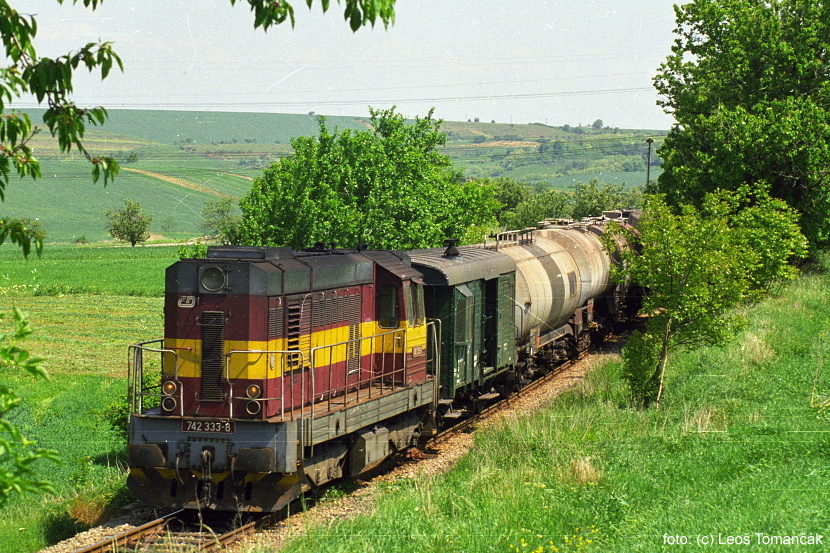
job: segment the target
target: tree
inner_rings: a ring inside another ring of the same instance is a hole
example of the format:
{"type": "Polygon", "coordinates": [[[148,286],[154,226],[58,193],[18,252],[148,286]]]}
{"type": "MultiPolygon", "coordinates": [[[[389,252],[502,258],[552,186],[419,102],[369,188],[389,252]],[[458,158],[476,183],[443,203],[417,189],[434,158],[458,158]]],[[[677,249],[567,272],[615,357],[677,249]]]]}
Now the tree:
{"type": "Polygon", "coordinates": [[[500,222],[503,228],[510,230],[516,230],[530,227],[535,228],[540,221],[551,218],[570,218],[572,207],[571,199],[566,193],[553,190],[547,190],[540,193],[533,193],[525,200],[517,204],[514,209],[505,211],[500,214],[500,222]]]}
{"type": "Polygon", "coordinates": [[[494,199],[503,205],[498,211],[497,216],[499,223],[503,225],[505,215],[515,210],[518,205],[527,200],[532,194],[531,189],[525,184],[514,179],[503,177],[493,179],[487,178],[477,181],[482,185],[489,186],[493,191],[494,199]]]}
{"type": "Polygon", "coordinates": [[[219,236],[223,244],[233,244],[238,242],[239,230],[239,226],[241,222],[241,216],[238,202],[235,198],[226,197],[219,199],[206,202],[202,212],[203,222],[201,226],[202,230],[213,235],[219,236]]]}
{"type": "Polygon", "coordinates": [[[16,243],[21,247],[24,257],[29,255],[32,243],[36,245],[37,252],[40,254],[42,249],[43,241],[46,235],[45,231],[39,221],[27,218],[19,219],[4,219],[0,218],[0,245],[4,243],[8,237],[12,243],[16,243]]]}
{"type": "Polygon", "coordinates": [[[637,202],[641,200],[641,194],[638,188],[627,190],[624,184],[603,183],[600,187],[599,180],[595,178],[587,183],[577,183],[574,188],[573,197],[572,217],[577,220],[587,217],[601,215],[602,211],[607,211],[624,208],[635,207],[637,202]]]}
{"type": "Polygon", "coordinates": [[[677,120],[659,151],[664,170],[658,179],[659,189],[671,203],[688,202],[700,206],[706,193],[719,189],[737,190],[744,182],[754,186],[763,181],[769,183],[770,194],[787,202],[799,211],[804,232],[814,245],[830,244],[830,110],[830,71],[830,2],[797,0],[697,0],[675,7],[677,37],[670,56],[660,67],[655,82],[663,109],[677,120]]]}
{"type": "Polygon", "coordinates": [[[744,318],[734,308],[763,293],[773,280],[795,276],[786,261],[806,254],[806,241],[797,226],[795,213],[779,200],[770,199],[764,191],[750,191],[747,186],[735,193],[723,192],[707,195],[700,210],[688,204],[681,205],[678,214],[671,210],[662,196],[649,196],[638,228],[639,238],[631,231],[612,229],[606,241],[609,248],[614,247],[610,237],[621,234],[640,247],[623,252],[622,263],[614,269],[614,277],[619,281],[627,279],[646,289],[642,311],[649,316],[644,332],[635,332],[623,351],[623,375],[629,384],[634,402],[640,406],[659,405],[663,393],[666,370],[671,351],[725,343],[744,325],[744,318]],[[761,224],[766,216],[774,223],[769,226],[761,224]]]}
{"type": "Polygon", "coordinates": [[[364,243],[380,247],[408,249],[441,245],[447,237],[478,241],[495,221],[494,215],[500,205],[493,198],[492,188],[474,182],[463,183],[447,156],[438,153],[435,148],[445,143],[445,135],[439,131],[441,122],[432,119],[432,112],[410,123],[393,110],[371,110],[370,131],[329,131],[323,117],[319,118],[319,136],[297,138],[291,141],[295,153],[273,164],[254,182],[251,190],[240,202],[243,215],[240,231],[241,241],[251,245],[287,245],[297,248],[309,247],[317,243],[354,246],[364,243]],[[467,231],[472,227],[479,229],[477,239],[467,231]]]}
{"type": "MultiPolygon", "coordinates": [[[[374,25],[379,18],[385,27],[394,22],[394,6],[395,0],[345,0],[344,18],[349,24],[353,32],[367,25],[374,25]]],[[[254,15],[254,28],[262,26],[265,31],[272,25],[282,23],[289,19],[292,26],[294,25],[294,9],[292,4],[283,0],[276,2],[272,0],[247,0],[254,15]]],[[[330,0],[320,0],[322,10],[326,12],[330,4],[330,0]]],[[[315,0],[304,0],[310,9],[315,0]]],[[[235,5],[239,0],[230,0],[231,4],[235,5]]]]}
{"type": "Polygon", "coordinates": [[[601,130],[604,126],[603,121],[600,119],[596,119],[592,124],[592,128],[595,130],[601,130]]]}
{"type": "MultiPolygon", "coordinates": [[[[20,404],[21,399],[6,385],[0,383],[0,509],[4,506],[13,493],[53,491],[51,485],[45,480],[38,478],[33,468],[33,464],[38,461],[48,459],[56,461],[57,457],[54,451],[35,447],[33,442],[22,436],[18,428],[7,419],[7,414],[20,404]]],[[[12,313],[14,326],[12,332],[4,334],[0,333],[0,367],[4,372],[11,369],[25,372],[37,378],[47,378],[47,374],[40,364],[42,359],[32,355],[19,344],[33,331],[20,309],[14,308],[12,313]]]]}
{"type": "Polygon", "coordinates": [[[105,214],[107,231],[115,239],[129,242],[133,247],[139,242],[144,242],[149,239],[150,235],[148,230],[153,216],[144,213],[140,206],[140,202],[135,202],[129,199],[125,199],[125,206],[120,209],[111,209],[105,214]]]}

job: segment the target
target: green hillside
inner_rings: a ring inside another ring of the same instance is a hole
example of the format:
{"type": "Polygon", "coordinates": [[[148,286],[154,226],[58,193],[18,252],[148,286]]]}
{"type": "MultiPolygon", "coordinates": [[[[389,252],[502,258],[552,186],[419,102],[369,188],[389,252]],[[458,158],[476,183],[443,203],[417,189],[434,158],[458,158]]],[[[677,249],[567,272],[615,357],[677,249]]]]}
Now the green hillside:
{"type": "MultiPolygon", "coordinates": [[[[261,144],[288,143],[292,137],[315,134],[318,128],[317,115],[261,113],[146,110],[129,110],[111,109],[104,129],[109,133],[132,136],[144,141],[167,144],[177,144],[189,141],[198,144],[223,143],[254,141],[261,144]]],[[[357,117],[326,116],[327,124],[331,127],[359,129],[366,129],[357,117]]],[[[40,111],[26,110],[37,123],[41,121],[40,111]]]]}
{"type": "MultiPolygon", "coordinates": [[[[38,218],[47,232],[47,242],[67,243],[82,240],[100,242],[108,240],[103,215],[109,209],[121,206],[126,197],[141,203],[143,209],[153,216],[152,241],[177,241],[201,235],[201,212],[206,201],[225,196],[242,197],[263,168],[291,152],[290,141],[293,137],[317,133],[317,115],[163,111],[112,110],[105,127],[88,129],[84,140],[92,155],[112,155],[122,164],[122,173],[108,187],[92,183],[89,164],[78,154],[62,155],[55,140],[42,131],[31,143],[42,168],[42,180],[12,180],[0,211],[5,216],[38,218]]],[[[604,128],[470,122],[444,122],[442,128],[448,136],[444,151],[467,178],[508,177],[534,185],[538,189],[550,187],[565,189],[596,177],[605,182],[639,185],[646,183],[646,138],[655,137],[655,150],[666,132],[604,128]]],[[[367,117],[326,117],[329,128],[366,130],[367,117]]],[[[34,121],[40,121],[40,112],[31,112],[34,121]]],[[[653,165],[652,178],[657,176],[658,167],[653,165]]]]}
{"type": "Polygon", "coordinates": [[[529,183],[539,182],[541,186],[552,186],[562,190],[598,177],[600,181],[618,184],[624,182],[630,185],[645,185],[648,151],[646,139],[653,138],[651,179],[659,173],[659,160],[655,153],[667,131],[638,130],[601,127],[557,127],[536,123],[527,125],[471,122],[445,122],[442,129],[449,135],[445,151],[468,178],[507,177],[529,183]]]}

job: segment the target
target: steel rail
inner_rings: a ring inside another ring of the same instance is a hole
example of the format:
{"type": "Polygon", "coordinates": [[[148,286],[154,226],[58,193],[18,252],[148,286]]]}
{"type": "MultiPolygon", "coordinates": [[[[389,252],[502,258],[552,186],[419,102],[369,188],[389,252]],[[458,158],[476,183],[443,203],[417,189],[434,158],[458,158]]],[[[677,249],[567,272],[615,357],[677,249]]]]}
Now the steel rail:
{"type": "Polygon", "coordinates": [[[134,550],[144,550],[155,545],[163,545],[159,542],[170,542],[186,544],[188,551],[208,552],[221,550],[228,545],[254,532],[268,517],[259,518],[220,534],[216,534],[208,527],[199,523],[189,523],[197,526],[198,530],[170,531],[169,526],[174,521],[181,521],[191,515],[189,511],[181,509],[137,527],[125,531],[74,551],[74,553],[106,553],[120,551],[130,548],[134,550]]]}
{"type": "Polygon", "coordinates": [[[260,526],[262,520],[256,520],[234,529],[220,536],[215,537],[199,547],[196,551],[217,551],[222,549],[226,546],[244,537],[254,533],[256,529],[260,526]]]}
{"type": "Polygon", "coordinates": [[[169,522],[182,514],[185,510],[178,510],[137,527],[133,528],[77,550],[73,553],[105,553],[119,550],[123,547],[142,541],[163,531],[169,522]]]}

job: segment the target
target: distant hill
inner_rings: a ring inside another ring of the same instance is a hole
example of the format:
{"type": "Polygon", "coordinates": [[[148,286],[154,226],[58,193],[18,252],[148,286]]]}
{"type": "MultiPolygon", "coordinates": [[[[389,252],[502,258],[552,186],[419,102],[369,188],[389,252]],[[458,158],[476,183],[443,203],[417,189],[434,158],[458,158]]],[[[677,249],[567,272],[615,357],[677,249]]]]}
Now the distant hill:
{"type": "MultiPolygon", "coordinates": [[[[125,197],[138,201],[153,217],[152,231],[158,240],[177,241],[200,235],[201,211],[206,201],[224,196],[242,197],[263,168],[291,152],[290,138],[317,134],[317,116],[312,114],[272,114],[208,112],[112,110],[104,128],[89,127],[84,140],[93,154],[115,156],[125,170],[106,188],[91,181],[89,164],[77,154],[60,154],[56,141],[43,132],[31,142],[36,156],[41,160],[43,180],[12,180],[0,209],[2,215],[38,218],[48,232],[47,240],[60,242],[108,240],[103,221],[105,210],[122,205],[125,197]]],[[[645,182],[646,138],[653,137],[655,150],[667,132],[584,127],[556,127],[547,125],[444,121],[442,128],[448,136],[444,151],[467,178],[508,177],[532,184],[538,189],[554,186],[565,190],[576,182],[599,178],[601,182],[624,182],[641,185],[645,182]]],[[[366,130],[368,117],[326,116],[329,128],[366,130]]],[[[652,151],[652,178],[656,178],[659,160],[652,151]]],[[[41,122],[41,112],[31,111],[34,122],[41,122]]]]}
{"type": "Polygon", "coordinates": [[[651,157],[651,179],[659,174],[660,160],[655,153],[668,131],[589,127],[551,126],[539,123],[527,124],[468,122],[445,122],[441,128],[449,135],[445,151],[468,178],[507,177],[531,184],[538,189],[549,187],[565,189],[597,177],[602,182],[644,185],[646,181],[646,167],[649,160],[646,138],[653,138],[651,157]]]}
{"type": "MultiPolygon", "coordinates": [[[[165,111],[110,110],[110,116],[105,127],[107,131],[125,134],[167,144],[177,144],[190,140],[195,144],[228,143],[288,144],[292,137],[315,135],[318,129],[317,115],[251,113],[165,111]]],[[[327,125],[332,128],[365,130],[365,126],[358,118],[335,116],[326,116],[327,125]]]]}

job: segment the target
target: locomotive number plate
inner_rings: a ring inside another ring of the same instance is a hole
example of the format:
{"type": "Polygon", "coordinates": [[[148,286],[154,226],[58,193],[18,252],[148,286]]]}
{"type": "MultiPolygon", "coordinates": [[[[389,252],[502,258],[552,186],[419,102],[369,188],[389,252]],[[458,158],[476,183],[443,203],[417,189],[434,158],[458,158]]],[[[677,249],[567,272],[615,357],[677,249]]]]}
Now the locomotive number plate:
{"type": "Polygon", "coordinates": [[[235,432],[235,426],[234,421],[226,420],[196,420],[184,419],[182,422],[182,432],[189,432],[218,433],[231,434],[235,432]]]}

